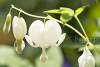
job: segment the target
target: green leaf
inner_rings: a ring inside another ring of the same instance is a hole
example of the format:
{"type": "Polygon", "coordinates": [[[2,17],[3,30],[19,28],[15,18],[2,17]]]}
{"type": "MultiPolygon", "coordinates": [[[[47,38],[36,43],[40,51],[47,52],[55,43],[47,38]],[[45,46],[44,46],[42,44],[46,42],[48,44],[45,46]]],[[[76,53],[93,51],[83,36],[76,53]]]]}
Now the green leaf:
{"type": "Polygon", "coordinates": [[[71,19],[74,15],[74,11],[73,10],[69,8],[61,7],[60,9],[56,9],[45,11],[43,12],[48,13],[61,14],[60,19],[62,22],[68,22],[70,19],[71,21],[71,19]]]}
{"type": "Polygon", "coordinates": [[[61,7],[60,9],[56,9],[45,11],[44,12],[44,13],[48,13],[61,14],[68,14],[69,16],[73,16],[74,15],[74,11],[73,10],[69,8],[61,7]]]}
{"type": "Polygon", "coordinates": [[[73,16],[74,15],[74,11],[73,10],[69,8],[62,7],[60,8],[61,14],[68,14],[69,16],[73,16]]]}
{"type": "Polygon", "coordinates": [[[86,7],[87,6],[83,6],[75,10],[75,15],[77,16],[83,12],[86,7]]]}
{"type": "Polygon", "coordinates": [[[67,14],[63,14],[60,16],[60,20],[65,23],[71,20],[72,18],[72,16],[70,16],[67,14]]]}
{"type": "Polygon", "coordinates": [[[47,52],[48,59],[46,63],[42,63],[40,60],[40,58],[37,58],[36,63],[36,67],[62,67],[63,59],[62,53],[60,49],[61,48],[54,47],[52,48],[50,48],[47,52]]]}
{"type": "Polygon", "coordinates": [[[74,11],[73,10],[69,8],[62,7],[60,8],[61,12],[60,20],[65,23],[71,20],[74,14],[74,11]]]}
{"type": "Polygon", "coordinates": [[[61,14],[61,11],[58,9],[54,9],[52,10],[44,11],[44,13],[52,13],[57,14],[61,14]]]}

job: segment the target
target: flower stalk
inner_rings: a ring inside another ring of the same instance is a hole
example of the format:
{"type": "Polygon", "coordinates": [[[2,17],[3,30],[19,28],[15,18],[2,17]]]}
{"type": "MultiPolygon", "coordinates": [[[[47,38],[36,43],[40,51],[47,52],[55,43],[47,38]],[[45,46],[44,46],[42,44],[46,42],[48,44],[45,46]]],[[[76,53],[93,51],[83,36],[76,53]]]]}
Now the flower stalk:
{"type": "MultiPolygon", "coordinates": [[[[89,39],[80,21],[77,16],[74,16],[77,21],[79,24],[84,34],[84,35],[77,30],[77,29],[75,29],[75,28],[68,24],[64,24],[65,26],[67,26],[68,28],[72,29],[74,32],[76,32],[79,36],[81,36],[83,40],[84,39],[85,41],[89,42],[89,39]],[[86,35],[84,36],[84,35],[86,35]]],[[[11,8],[16,10],[26,15],[31,17],[35,17],[35,18],[42,18],[42,19],[52,19],[55,20],[60,23],[63,24],[60,20],[54,18],[49,16],[49,17],[47,16],[47,17],[43,17],[43,16],[37,16],[37,15],[33,15],[26,12],[21,9],[15,7],[14,5],[11,5],[11,8]]]]}
{"type": "Polygon", "coordinates": [[[82,30],[87,40],[89,40],[89,39],[81,23],[81,22],[77,16],[75,15],[74,17],[77,21],[80,26],[80,27],[82,30]]]}
{"type": "Polygon", "coordinates": [[[51,19],[55,20],[60,23],[66,26],[71,29],[75,32],[83,39],[91,46],[91,43],[93,47],[93,44],[90,42],[88,37],[80,21],[78,17],[74,15],[75,20],[76,19],[80,26],[84,34],[84,35],[77,30],[77,29],[72,26],[68,24],[64,24],[59,20],[49,16],[50,17],[46,16],[46,17],[41,16],[33,15],[24,11],[23,10],[18,8],[13,5],[11,5],[11,8],[16,10],[28,16],[37,18],[46,19],[51,19]]]}
{"type": "Polygon", "coordinates": [[[42,18],[42,19],[46,18],[46,17],[34,15],[30,14],[26,12],[21,9],[17,8],[13,5],[11,5],[11,9],[12,8],[28,16],[38,18],[42,18]]]}

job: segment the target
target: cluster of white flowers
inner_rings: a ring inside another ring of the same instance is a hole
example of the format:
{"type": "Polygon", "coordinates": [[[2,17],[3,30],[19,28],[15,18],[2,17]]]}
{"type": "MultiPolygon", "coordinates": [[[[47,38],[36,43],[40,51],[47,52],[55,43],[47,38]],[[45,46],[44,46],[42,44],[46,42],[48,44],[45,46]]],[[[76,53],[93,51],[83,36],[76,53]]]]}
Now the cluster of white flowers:
{"type": "MultiPolygon", "coordinates": [[[[42,49],[42,53],[40,57],[40,60],[43,62],[45,62],[48,58],[45,51],[47,49],[45,48],[54,47],[58,47],[64,40],[66,35],[64,32],[62,35],[62,31],[60,26],[59,23],[54,20],[48,20],[45,22],[40,21],[42,20],[37,20],[33,22],[30,26],[28,31],[28,35],[26,35],[27,31],[27,26],[25,21],[23,17],[15,16],[14,15],[12,22],[12,26],[13,32],[15,39],[15,43],[14,43],[16,51],[19,53],[21,53],[25,47],[25,43],[23,39],[24,39],[24,36],[26,40],[31,46],[37,48],[35,47],[40,47],[42,49]]],[[[5,31],[7,25],[6,24],[4,31],[5,31]]]]}
{"type": "MultiPolygon", "coordinates": [[[[42,20],[37,20],[33,22],[30,26],[28,31],[28,35],[26,35],[27,31],[27,26],[25,21],[23,17],[14,16],[13,19],[12,23],[13,33],[15,38],[15,42],[14,44],[17,52],[20,53],[22,52],[25,47],[25,42],[23,40],[25,36],[26,41],[33,47],[35,48],[40,47],[42,49],[42,53],[41,54],[40,59],[42,62],[46,62],[48,58],[48,56],[46,54],[46,48],[53,47],[58,47],[64,40],[66,35],[64,32],[62,35],[62,30],[58,22],[54,20],[47,20],[46,22],[40,21],[42,20]]],[[[83,54],[79,57],[78,61],[79,65],[79,67],[95,67],[95,60],[93,56],[89,50],[87,46],[85,49],[84,47],[84,50],[83,54]]],[[[4,29],[2,30],[9,32],[11,24],[10,25],[11,21],[11,15],[8,14],[6,22],[4,26],[4,29]],[[8,29],[6,28],[7,26],[8,23],[8,29]]]]}

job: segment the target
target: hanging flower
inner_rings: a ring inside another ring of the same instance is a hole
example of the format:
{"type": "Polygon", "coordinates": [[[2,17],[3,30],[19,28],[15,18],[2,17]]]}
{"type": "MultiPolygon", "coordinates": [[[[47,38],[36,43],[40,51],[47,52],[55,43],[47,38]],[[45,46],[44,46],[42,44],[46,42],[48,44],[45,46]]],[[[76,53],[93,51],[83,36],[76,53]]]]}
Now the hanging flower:
{"type": "Polygon", "coordinates": [[[3,27],[3,32],[5,32],[9,33],[11,25],[11,21],[12,17],[10,13],[8,13],[6,17],[5,23],[3,27]]]}
{"type": "Polygon", "coordinates": [[[27,32],[26,22],[25,22],[24,18],[20,17],[14,16],[12,23],[13,33],[16,40],[15,43],[16,51],[19,53],[24,49],[25,45],[24,41],[23,40],[23,39],[25,36],[27,32]]]}
{"type": "Polygon", "coordinates": [[[83,53],[78,59],[79,67],[95,67],[95,60],[93,56],[89,50],[87,46],[85,49],[84,47],[84,52],[83,53]]]}
{"type": "Polygon", "coordinates": [[[47,59],[47,57],[45,51],[46,48],[51,47],[58,46],[62,43],[64,39],[66,34],[64,33],[63,35],[62,32],[60,25],[54,20],[47,20],[46,23],[44,23],[40,20],[37,20],[33,22],[29,28],[28,35],[25,36],[26,39],[29,44],[34,47],[38,47],[42,48],[42,53],[40,57],[41,61],[45,62],[47,59]]]}

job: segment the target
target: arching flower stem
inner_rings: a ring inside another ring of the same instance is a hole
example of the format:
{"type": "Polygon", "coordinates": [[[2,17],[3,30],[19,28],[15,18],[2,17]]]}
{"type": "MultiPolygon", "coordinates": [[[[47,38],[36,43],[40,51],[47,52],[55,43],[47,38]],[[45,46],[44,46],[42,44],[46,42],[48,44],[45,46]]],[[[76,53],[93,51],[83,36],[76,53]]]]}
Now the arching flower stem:
{"type": "MultiPolygon", "coordinates": [[[[75,28],[68,24],[64,24],[64,25],[71,29],[75,32],[83,39],[88,42],[89,42],[90,47],[91,46],[90,42],[91,43],[88,38],[86,33],[85,32],[85,31],[79,19],[75,16],[75,17],[78,22],[80,26],[83,31],[83,32],[85,35],[85,36],[81,33],[75,28]]],[[[52,17],[47,17],[49,16],[46,17],[34,15],[30,14],[26,12],[21,9],[18,8],[13,5],[11,5],[11,9],[12,8],[18,11],[19,11],[24,14],[28,16],[37,18],[48,19],[53,19],[62,24],[63,24],[60,20],[56,19],[52,17]]],[[[92,45],[93,47],[93,44],[92,45]]]]}
{"type": "Polygon", "coordinates": [[[45,17],[39,16],[30,14],[26,12],[21,9],[17,8],[13,5],[11,5],[11,9],[12,8],[16,10],[21,12],[22,13],[23,13],[28,16],[33,17],[39,18],[43,18],[43,19],[47,17],[45,17]]]}
{"type": "Polygon", "coordinates": [[[82,30],[87,40],[89,40],[89,39],[84,29],[82,24],[81,23],[81,22],[77,16],[75,15],[74,17],[80,26],[80,27],[82,30]]]}

